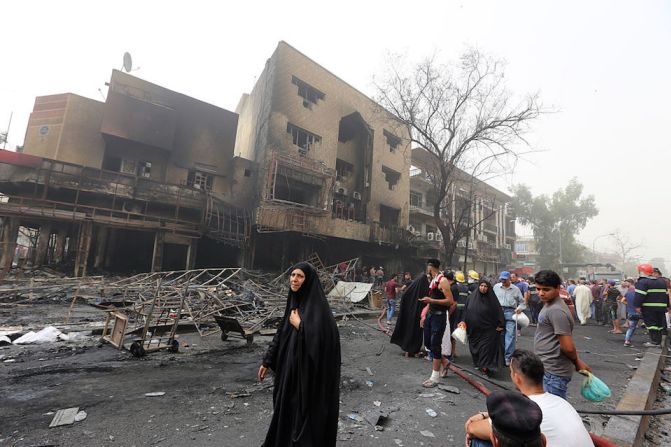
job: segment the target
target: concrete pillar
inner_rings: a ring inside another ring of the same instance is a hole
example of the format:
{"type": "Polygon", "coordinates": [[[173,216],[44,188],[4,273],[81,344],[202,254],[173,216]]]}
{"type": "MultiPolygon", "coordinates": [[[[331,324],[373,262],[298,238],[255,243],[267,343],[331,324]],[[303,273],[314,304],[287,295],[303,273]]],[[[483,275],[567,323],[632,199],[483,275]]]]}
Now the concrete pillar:
{"type": "Polygon", "coordinates": [[[74,273],[75,277],[86,276],[92,238],[92,232],[93,226],[92,222],[86,222],[81,224],[77,247],[77,254],[75,262],[75,269],[74,273]]]}
{"type": "Polygon", "coordinates": [[[62,228],[58,230],[56,240],[54,254],[54,263],[58,264],[62,262],[64,253],[66,237],[67,235],[65,229],[62,228]]]}
{"type": "Polygon", "coordinates": [[[0,259],[0,267],[3,273],[2,276],[11,269],[12,264],[15,254],[20,223],[18,218],[12,217],[3,218],[2,229],[2,256],[0,259]]]}
{"type": "Polygon", "coordinates": [[[195,264],[197,252],[198,239],[193,238],[190,242],[187,251],[187,255],[185,269],[188,270],[192,270],[195,268],[195,264]]]}
{"type": "Polygon", "coordinates": [[[164,246],[165,234],[158,230],[155,234],[155,238],[153,251],[151,271],[153,272],[162,271],[162,262],[164,246]]]}
{"type": "Polygon", "coordinates": [[[49,244],[51,233],[52,226],[51,223],[45,223],[40,226],[37,242],[35,259],[34,266],[39,267],[43,265],[45,261],[49,244]]]}
{"type": "Polygon", "coordinates": [[[254,233],[252,233],[247,243],[242,245],[240,249],[238,260],[238,265],[243,268],[250,269],[254,269],[254,264],[256,241],[256,237],[254,233]]]}
{"type": "Polygon", "coordinates": [[[108,269],[112,266],[112,262],[114,258],[119,234],[118,230],[113,228],[109,228],[107,237],[108,241],[107,247],[107,251],[106,255],[104,259],[104,268],[108,269]]]}
{"type": "Polygon", "coordinates": [[[108,228],[100,226],[98,229],[96,237],[96,247],[94,263],[94,269],[102,269],[106,258],[107,250],[106,251],[108,236],[108,228]]]}

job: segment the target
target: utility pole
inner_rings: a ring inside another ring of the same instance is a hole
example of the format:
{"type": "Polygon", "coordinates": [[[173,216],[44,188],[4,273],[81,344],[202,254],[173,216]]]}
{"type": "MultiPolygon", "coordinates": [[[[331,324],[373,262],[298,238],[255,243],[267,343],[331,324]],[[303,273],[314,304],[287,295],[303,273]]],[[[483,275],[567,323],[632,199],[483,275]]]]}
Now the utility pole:
{"type": "Polygon", "coordinates": [[[9,121],[6,132],[4,134],[3,150],[6,150],[6,148],[8,137],[9,131],[10,129],[13,116],[13,112],[11,112],[10,115],[9,121]]]}

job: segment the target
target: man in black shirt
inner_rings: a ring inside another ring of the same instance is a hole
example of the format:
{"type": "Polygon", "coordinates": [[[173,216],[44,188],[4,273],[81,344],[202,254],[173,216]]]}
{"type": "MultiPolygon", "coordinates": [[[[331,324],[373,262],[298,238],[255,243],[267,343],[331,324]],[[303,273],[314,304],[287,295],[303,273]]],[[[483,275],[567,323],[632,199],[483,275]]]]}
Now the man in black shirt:
{"type": "Polygon", "coordinates": [[[608,317],[612,320],[613,328],[610,332],[616,334],[621,334],[623,333],[620,326],[620,321],[617,315],[618,301],[622,300],[622,296],[615,284],[615,280],[609,280],[605,286],[603,294],[605,298],[604,304],[607,310],[608,317]]]}
{"type": "Polygon", "coordinates": [[[529,284],[525,298],[531,315],[531,326],[536,326],[538,322],[538,318],[540,311],[542,307],[542,303],[538,295],[536,285],[533,276],[528,277],[529,284]]]}

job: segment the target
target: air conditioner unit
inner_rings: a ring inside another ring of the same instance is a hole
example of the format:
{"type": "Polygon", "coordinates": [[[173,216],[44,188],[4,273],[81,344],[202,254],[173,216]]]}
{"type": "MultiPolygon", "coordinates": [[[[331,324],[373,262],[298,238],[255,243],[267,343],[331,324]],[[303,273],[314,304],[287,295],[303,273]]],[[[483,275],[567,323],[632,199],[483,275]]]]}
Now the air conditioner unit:
{"type": "Polygon", "coordinates": [[[356,200],[361,200],[362,198],[361,192],[355,191],[352,193],[352,197],[356,200]]]}
{"type": "Polygon", "coordinates": [[[415,233],[415,229],[413,225],[408,225],[406,228],[408,232],[412,233],[413,234],[415,233]]]}
{"type": "Polygon", "coordinates": [[[334,182],[334,187],[337,192],[338,188],[342,187],[342,183],[343,182],[335,180],[337,181],[334,182]]]}
{"type": "Polygon", "coordinates": [[[511,249],[511,244],[504,244],[504,247],[509,250],[511,249]]]}
{"type": "Polygon", "coordinates": [[[464,241],[458,241],[457,243],[457,247],[461,248],[465,248],[466,246],[466,242],[464,241]]]}
{"type": "Polygon", "coordinates": [[[443,237],[441,233],[439,232],[438,231],[435,235],[435,240],[440,242],[441,241],[443,240],[443,237]]]}
{"type": "Polygon", "coordinates": [[[427,240],[432,241],[435,239],[435,235],[434,232],[428,232],[427,235],[427,240]]]}
{"type": "Polygon", "coordinates": [[[346,196],[348,194],[348,190],[346,188],[342,187],[337,187],[336,189],[336,193],[342,195],[346,196]]]}
{"type": "Polygon", "coordinates": [[[477,236],[478,241],[487,242],[488,242],[486,235],[482,234],[481,234],[477,236]]]}

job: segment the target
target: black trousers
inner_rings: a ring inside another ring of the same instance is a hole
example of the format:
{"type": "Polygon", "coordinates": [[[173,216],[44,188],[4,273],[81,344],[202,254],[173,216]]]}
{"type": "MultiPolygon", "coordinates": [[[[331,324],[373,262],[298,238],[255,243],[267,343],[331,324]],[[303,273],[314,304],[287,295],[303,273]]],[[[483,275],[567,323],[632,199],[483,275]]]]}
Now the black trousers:
{"type": "Polygon", "coordinates": [[[642,316],[650,337],[651,343],[660,344],[662,340],[662,334],[666,332],[666,323],[665,308],[658,309],[644,306],[641,309],[642,316]]]}

